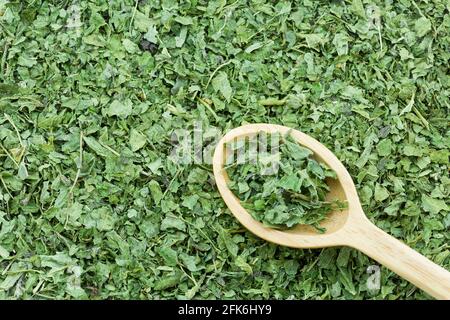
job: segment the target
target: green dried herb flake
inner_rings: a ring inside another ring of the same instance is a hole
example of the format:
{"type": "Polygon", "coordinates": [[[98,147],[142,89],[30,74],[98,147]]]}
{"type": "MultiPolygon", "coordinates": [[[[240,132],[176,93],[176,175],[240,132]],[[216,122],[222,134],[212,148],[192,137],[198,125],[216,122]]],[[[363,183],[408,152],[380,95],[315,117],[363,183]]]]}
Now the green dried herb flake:
{"type": "MultiPolygon", "coordinates": [[[[261,162],[255,157],[253,161],[241,162],[237,156],[232,163],[227,163],[227,172],[230,178],[229,188],[240,198],[242,204],[254,218],[268,226],[276,228],[290,228],[298,224],[312,225],[319,230],[324,231],[319,225],[331,211],[343,207],[343,203],[339,201],[326,199],[329,189],[326,178],[336,178],[336,174],[323,163],[313,159],[313,152],[297,143],[289,134],[284,136],[277,135],[276,139],[270,138],[271,146],[267,149],[279,147],[279,161],[271,163],[267,167],[267,163],[261,162]]],[[[244,148],[249,146],[244,144],[244,148]]]]}

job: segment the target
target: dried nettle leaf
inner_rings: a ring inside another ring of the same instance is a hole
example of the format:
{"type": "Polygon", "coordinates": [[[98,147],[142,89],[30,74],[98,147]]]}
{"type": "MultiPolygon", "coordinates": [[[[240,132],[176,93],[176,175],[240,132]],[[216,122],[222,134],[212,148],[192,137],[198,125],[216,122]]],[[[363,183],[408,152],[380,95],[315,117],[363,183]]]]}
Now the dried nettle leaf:
{"type": "MultiPolygon", "coordinates": [[[[268,226],[276,228],[290,228],[298,224],[315,226],[320,231],[325,231],[319,225],[331,211],[344,207],[344,203],[335,199],[325,199],[329,189],[326,179],[336,179],[336,174],[322,162],[317,161],[313,156],[313,152],[307,148],[298,144],[288,132],[286,135],[273,134],[268,138],[269,144],[265,152],[246,155],[243,162],[241,157],[237,156],[227,164],[226,169],[230,179],[229,184],[230,189],[237,195],[245,209],[257,220],[268,226]],[[266,161],[269,156],[276,160],[270,163],[266,161]]],[[[249,141],[242,143],[232,141],[230,147],[234,149],[243,148],[243,152],[250,151],[249,141]]]]}

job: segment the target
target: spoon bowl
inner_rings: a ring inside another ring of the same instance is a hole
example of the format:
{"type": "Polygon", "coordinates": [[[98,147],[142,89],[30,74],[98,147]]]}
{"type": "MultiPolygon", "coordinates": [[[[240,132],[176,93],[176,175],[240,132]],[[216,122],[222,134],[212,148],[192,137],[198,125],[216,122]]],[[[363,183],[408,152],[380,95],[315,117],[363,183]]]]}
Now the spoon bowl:
{"type": "Polygon", "coordinates": [[[216,148],[213,160],[215,178],[218,189],[227,205],[239,221],[248,229],[265,240],[281,245],[298,248],[317,248],[338,245],[344,245],[341,240],[346,225],[354,218],[364,218],[357,195],[355,187],[347,170],[331,151],[315,139],[299,131],[284,126],[267,124],[252,124],[236,128],[228,132],[221,140],[216,148]],[[315,159],[325,164],[336,172],[337,179],[327,179],[330,191],[325,199],[330,200],[340,200],[348,203],[348,207],[342,210],[330,212],[325,220],[319,225],[327,231],[320,234],[314,227],[307,225],[299,225],[287,230],[278,230],[267,227],[252,217],[242,206],[239,200],[228,187],[229,178],[224,167],[227,157],[230,153],[226,144],[237,139],[242,139],[254,137],[260,132],[264,132],[268,134],[280,133],[284,135],[288,133],[300,144],[313,151],[315,159]],[[351,212],[354,217],[349,217],[351,212]]]}
{"type": "Polygon", "coordinates": [[[443,299],[450,299],[450,272],[439,266],[374,225],[365,215],[360,203],[356,188],[350,175],[344,166],[332,152],[317,140],[299,131],[284,126],[269,124],[249,124],[231,130],[220,140],[216,147],[213,158],[213,169],[217,187],[224,201],[232,213],[249,231],[266,240],[277,244],[294,248],[319,248],[335,246],[348,246],[358,249],[392,270],[436,298],[443,299]],[[284,135],[288,133],[300,144],[314,152],[315,159],[326,164],[329,168],[335,171],[337,178],[326,181],[331,189],[326,199],[346,201],[347,205],[345,209],[331,212],[320,225],[327,230],[323,233],[319,233],[314,227],[305,225],[298,225],[290,229],[284,230],[275,229],[265,226],[260,222],[254,219],[242,206],[239,200],[228,187],[229,178],[224,165],[232,151],[227,147],[227,143],[240,139],[255,137],[260,131],[269,134],[280,133],[284,135]]]}

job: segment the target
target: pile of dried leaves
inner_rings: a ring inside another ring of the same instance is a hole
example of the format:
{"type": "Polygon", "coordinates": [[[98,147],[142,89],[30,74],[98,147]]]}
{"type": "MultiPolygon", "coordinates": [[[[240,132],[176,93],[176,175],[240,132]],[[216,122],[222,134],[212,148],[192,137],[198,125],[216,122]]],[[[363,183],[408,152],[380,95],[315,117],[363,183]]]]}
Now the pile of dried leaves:
{"type": "Polygon", "coordinates": [[[193,0],[189,1],[101,0],[0,0],[0,298],[143,298],[228,298],[389,299],[428,298],[423,292],[383,267],[379,289],[367,289],[368,267],[376,263],[353,249],[294,250],[267,243],[246,231],[228,211],[216,189],[209,163],[169,161],[179,130],[193,130],[195,122],[201,122],[205,134],[204,147],[210,146],[213,127],[223,131],[247,123],[276,123],[296,128],[318,139],[337,155],[352,174],[367,216],[381,228],[449,270],[450,266],[449,164],[450,18],[448,2],[350,0],[339,1],[193,0]]]}
{"type": "MultiPolygon", "coordinates": [[[[251,214],[253,218],[261,222],[268,227],[285,229],[300,224],[314,226],[320,233],[326,230],[319,225],[330,212],[346,205],[338,200],[331,201],[325,198],[330,189],[325,179],[337,179],[336,173],[323,163],[313,158],[313,151],[299,144],[288,134],[284,136],[280,134],[271,134],[269,138],[270,145],[265,151],[251,150],[251,142],[241,139],[229,144],[233,152],[244,156],[236,156],[227,164],[226,169],[230,179],[228,186],[238,197],[243,207],[251,214]]],[[[258,135],[255,146],[262,145],[262,141],[258,141],[258,135]]]]}

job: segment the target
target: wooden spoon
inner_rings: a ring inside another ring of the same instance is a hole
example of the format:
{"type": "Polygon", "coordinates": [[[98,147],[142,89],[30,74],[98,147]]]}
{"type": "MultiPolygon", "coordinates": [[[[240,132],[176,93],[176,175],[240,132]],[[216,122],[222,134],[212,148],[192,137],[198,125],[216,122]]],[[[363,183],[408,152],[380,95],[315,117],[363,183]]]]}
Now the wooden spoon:
{"type": "Polygon", "coordinates": [[[277,244],[295,248],[319,248],[333,246],[347,246],[355,248],[361,251],[436,298],[441,299],[450,299],[450,272],[439,266],[398,240],[389,235],[374,225],[365,215],[361,206],[357,192],[351,177],[345,167],[330,150],[313,138],[299,131],[284,126],[268,124],[251,124],[236,128],[228,132],[220,141],[216,147],[213,159],[213,168],[216,183],[220,193],[231,212],[246,228],[258,236],[266,240],[277,244]],[[325,233],[318,233],[312,226],[300,225],[288,230],[278,230],[267,227],[254,219],[241,205],[239,200],[230,190],[227,185],[228,176],[224,167],[228,150],[226,143],[237,139],[255,136],[262,131],[269,134],[278,132],[284,134],[290,131],[291,136],[302,145],[313,151],[316,159],[328,165],[337,175],[337,179],[328,181],[330,188],[328,199],[339,199],[348,203],[346,210],[331,212],[321,225],[327,229],[325,233]]]}

